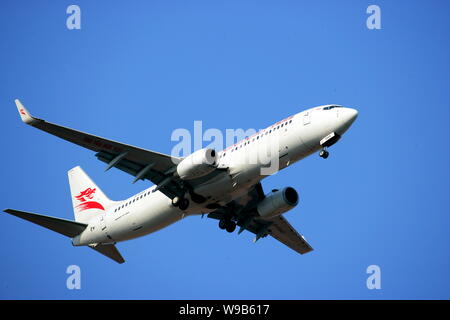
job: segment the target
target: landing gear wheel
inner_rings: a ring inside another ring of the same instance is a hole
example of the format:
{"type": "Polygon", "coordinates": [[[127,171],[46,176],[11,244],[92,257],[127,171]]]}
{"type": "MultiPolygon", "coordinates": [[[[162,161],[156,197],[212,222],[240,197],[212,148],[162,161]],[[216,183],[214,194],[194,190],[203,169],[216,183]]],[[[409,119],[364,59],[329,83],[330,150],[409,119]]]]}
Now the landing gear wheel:
{"type": "Polygon", "coordinates": [[[219,228],[223,230],[225,230],[227,225],[227,221],[223,219],[222,218],[219,222],[219,228]]]}
{"type": "Polygon", "coordinates": [[[177,196],[172,199],[172,204],[174,207],[178,207],[180,204],[182,199],[179,197],[177,196]]]}
{"type": "Polygon", "coordinates": [[[319,154],[320,157],[324,159],[327,159],[329,155],[329,152],[326,150],[321,150],[319,154]]]}
{"type": "Polygon", "coordinates": [[[180,200],[179,206],[180,210],[186,210],[189,206],[189,200],[185,198],[184,198],[180,200]]]}
{"type": "Polygon", "coordinates": [[[234,232],[236,228],[236,223],[235,223],[232,221],[228,221],[226,227],[226,231],[230,233],[234,232]]]}

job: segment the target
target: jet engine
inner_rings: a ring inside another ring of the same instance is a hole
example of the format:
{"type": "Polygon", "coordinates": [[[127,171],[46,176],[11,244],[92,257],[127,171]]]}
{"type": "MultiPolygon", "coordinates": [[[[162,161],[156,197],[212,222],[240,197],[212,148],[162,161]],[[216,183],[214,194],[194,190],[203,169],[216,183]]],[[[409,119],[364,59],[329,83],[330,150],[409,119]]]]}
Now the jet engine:
{"type": "Polygon", "coordinates": [[[217,168],[217,154],[214,149],[204,148],[196,151],[182,160],[177,166],[176,171],[180,178],[184,180],[190,180],[202,177],[208,174],[213,171],[217,168]]]}
{"type": "Polygon", "coordinates": [[[286,187],[281,190],[274,190],[265,197],[257,206],[257,211],[259,215],[263,218],[272,218],[280,215],[288,211],[293,208],[298,204],[299,198],[297,191],[291,187],[286,187]]]}

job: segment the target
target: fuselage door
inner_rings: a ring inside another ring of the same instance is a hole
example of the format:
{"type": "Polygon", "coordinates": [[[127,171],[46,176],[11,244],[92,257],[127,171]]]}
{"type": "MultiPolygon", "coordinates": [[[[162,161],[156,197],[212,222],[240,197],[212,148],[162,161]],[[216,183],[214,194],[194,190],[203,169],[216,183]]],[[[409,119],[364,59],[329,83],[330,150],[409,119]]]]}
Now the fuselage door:
{"type": "Polygon", "coordinates": [[[306,111],[303,116],[303,123],[304,125],[308,125],[311,121],[311,113],[310,111],[306,111]]]}
{"type": "Polygon", "coordinates": [[[280,170],[288,166],[290,162],[289,156],[288,135],[288,126],[283,125],[279,130],[279,170],[280,170]]]}
{"type": "Polygon", "coordinates": [[[100,224],[101,232],[106,235],[107,235],[107,229],[105,216],[103,213],[100,217],[100,224]]]}

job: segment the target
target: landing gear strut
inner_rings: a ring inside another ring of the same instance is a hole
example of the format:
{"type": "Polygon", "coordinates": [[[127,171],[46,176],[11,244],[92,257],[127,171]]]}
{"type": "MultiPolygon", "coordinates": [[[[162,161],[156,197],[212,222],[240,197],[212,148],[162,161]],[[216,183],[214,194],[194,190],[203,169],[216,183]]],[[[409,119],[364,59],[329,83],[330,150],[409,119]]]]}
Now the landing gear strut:
{"type": "Polygon", "coordinates": [[[221,219],[219,222],[219,228],[223,230],[225,230],[230,233],[234,232],[236,228],[236,223],[231,220],[227,219],[221,219]]]}
{"type": "Polygon", "coordinates": [[[320,157],[324,159],[327,159],[329,155],[329,153],[325,148],[321,150],[319,154],[320,157]]]}
{"type": "Polygon", "coordinates": [[[189,200],[183,197],[179,197],[177,196],[172,199],[172,205],[175,207],[179,207],[179,209],[184,211],[185,210],[189,207],[189,200]]]}

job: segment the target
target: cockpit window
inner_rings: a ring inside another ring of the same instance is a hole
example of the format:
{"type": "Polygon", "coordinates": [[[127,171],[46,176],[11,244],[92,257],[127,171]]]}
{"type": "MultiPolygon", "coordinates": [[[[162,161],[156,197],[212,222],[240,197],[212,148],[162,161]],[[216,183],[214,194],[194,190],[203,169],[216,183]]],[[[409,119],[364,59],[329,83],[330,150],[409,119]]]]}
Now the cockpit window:
{"type": "Polygon", "coordinates": [[[324,107],[323,110],[330,110],[336,108],[343,108],[340,106],[326,106],[328,107],[324,107]]]}

